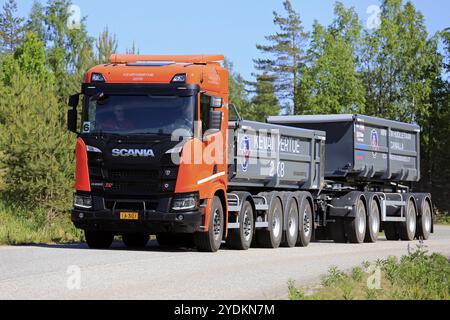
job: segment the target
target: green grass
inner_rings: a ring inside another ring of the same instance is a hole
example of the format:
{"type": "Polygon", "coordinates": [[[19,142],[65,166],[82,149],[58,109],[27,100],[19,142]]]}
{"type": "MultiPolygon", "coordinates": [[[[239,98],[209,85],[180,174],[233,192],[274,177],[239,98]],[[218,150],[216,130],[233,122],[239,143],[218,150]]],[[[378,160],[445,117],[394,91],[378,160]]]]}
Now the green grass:
{"type": "Polygon", "coordinates": [[[69,213],[51,218],[48,218],[49,215],[42,209],[36,208],[25,208],[17,205],[9,204],[0,201],[0,245],[37,244],[66,243],[78,242],[83,240],[83,233],[75,228],[71,222],[69,213]]]}
{"type": "Polygon", "coordinates": [[[349,272],[344,272],[334,267],[330,268],[328,274],[322,277],[321,287],[308,293],[308,288],[296,288],[294,282],[290,281],[288,285],[289,289],[289,296],[291,300],[450,300],[450,265],[448,257],[434,253],[429,255],[421,245],[416,250],[400,258],[390,257],[384,260],[380,260],[373,264],[365,262],[361,267],[355,267],[349,272]]]}
{"type": "Polygon", "coordinates": [[[447,212],[441,212],[437,211],[435,217],[435,224],[444,225],[450,225],[450,214],[447,212]]]}

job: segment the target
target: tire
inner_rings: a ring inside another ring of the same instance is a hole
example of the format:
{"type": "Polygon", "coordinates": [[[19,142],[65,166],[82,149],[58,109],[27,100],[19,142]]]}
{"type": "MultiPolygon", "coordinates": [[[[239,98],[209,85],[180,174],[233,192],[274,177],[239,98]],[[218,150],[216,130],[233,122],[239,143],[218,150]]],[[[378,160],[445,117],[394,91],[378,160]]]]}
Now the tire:
{"type": "Polygon", "coordinates": [[[89,248],[96,249],[108,249],[111,245],[113,241],[114,237],[114,234],[109,232],[95,231],[85,231],[85,236],[87,244],[88,244],[89,248]]]}
{"type": "Polygon", "coordinates": [[[227,244],[229,248],[239,250],[248,250],[252,243],[254,232],[254,213],[252,205],[249,201],[245,201],[242,207],[242,210],[240,214],[239,224],[239,229],[230,229],[227,240],[227,244]]]}
{"type": "Polygon", "coordinates": [[[416,232],[417,220],[417,211],[413,200],[409,199],[407,204],[405,212],[406,221],[404,222],[400,222],[398,225],[398,232],[400,236],[400,239],[406,241],[410,241],[414,240],[416,232]]]}
{"type": "Polygon", "coordinates": [[[282,246],[291,248],[295,246],[297,242],[298,238],[299,230],[299,211],[298,207],[297,202],[294,197],[291,197],[288,203],[286,215],[287,220],[286,230],[282,232],[285,234],[283,235],[284,241],[282,242],[282,246]]]}
{"type": "Polygon", "coordinates": [[[198,251],[203,252],[217,252],[219,249],[223,238],[224,224],[224,214],[222,205],[221,201],[219,197],[215,196],[213,199],[210,214],[209,227],[207,232],[199,232],[195,233],[194,237],[195,245],[198,251]]]}
{"type": "Polygon", "coordinates": [[[373,243],[377,242],[379,236],[380,226],[380,209],[376,200],[372,198],[370,205],[369,213],[367,217],[366,228],[366,233],[364,241],[368,243],[373,243]]]}
{"type": "Polygon", "coordinates": [[[400,237],[398,233],[396,223],[394,222],[385,222],[384,225],[384,231],[386,239],[390,241],[396,241],[400,239],[400,237]]]}
{"type": "Polygon", "coordinates": [[[336,243],[347,243],[347,239],[344,226],[344,218],[338,217],[336,217],[334,222],[329,223],[327,226],[328,226],[329,238],[333,240],[336,243]]]}
{"type": "Polygon", "coordinates": [[[367,212],[366,207],[361,197],[356,204],[356,208],[355,217],[350,219],[345,219],[345,229],[348,239],[350,243],[363,243],[366,233],[366,228],[367,212]]]}
{"type": "Polygon", "coordinates": [[[307,247],[309,244],[311,242],[314,230],[314,224],[313,213],[310,202],[306,199],[304,199],[303,204],[300,209],[299,220],[299,228],[297,242],[297,246],[303,247],[307,247]]]}
{"type": "Polygon", "coordinates": [[[432,212],[430,202],[425,200],[423,203],[422,215],[417,219],[416,238],[424,240],[428,240],[431,233],[432,227],[432,212]]]}
{"type": "Polygon", "coordinates": [[[257,230],[257,240],[259,245],[264,248],[277,248],[280,246],[282,238],[282,221],[283,223],[282,202],[278,197],[274,197],[271,202],[268,214],[268,219],[269,225],[267,230],[257,230]]]}
{"type": "Polygon", "coordinates": [[[149,240],[149,235],[147,234],[131,233],[133,234],[123,234],[122,236],[122,240],[124,244],[128,247],[133,248],[145,248],[149,240]]]}

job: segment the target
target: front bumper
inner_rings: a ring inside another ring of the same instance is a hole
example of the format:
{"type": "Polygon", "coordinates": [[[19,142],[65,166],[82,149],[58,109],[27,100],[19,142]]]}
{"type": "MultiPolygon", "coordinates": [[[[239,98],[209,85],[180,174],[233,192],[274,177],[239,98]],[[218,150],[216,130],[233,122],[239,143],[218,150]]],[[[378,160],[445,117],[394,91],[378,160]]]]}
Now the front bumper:
{"type": "Polygon", "coordinates": [[[166,205],[161,205],[165,201],[161,201],[156,210],[135,210],[113,209],[107,209],[104,205],[100,206],[96,205],[100,199],[94,197],[94,209],[83,209],[75,207],[71,212],[71,219],[75,226],[80,229],[92,231],[96,230],[113,232],[117,234],[129,233],[133,232],[154,234],[161,233],[193,233],[198,231],[202,231],[201,227],[203,224],[203,208],[190,211],[170,212],[166,205]],[[120,220],[120,212],[138,212],[139,216],[138,220],[120,220]]]}

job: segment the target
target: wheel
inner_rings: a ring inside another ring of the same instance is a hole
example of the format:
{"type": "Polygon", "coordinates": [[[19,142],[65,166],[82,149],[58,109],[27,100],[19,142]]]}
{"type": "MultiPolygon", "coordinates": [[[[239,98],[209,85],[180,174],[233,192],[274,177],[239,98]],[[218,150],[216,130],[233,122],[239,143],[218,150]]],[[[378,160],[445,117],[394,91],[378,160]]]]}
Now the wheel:
{"type": "Polygon", "coordinates": [[[219,197],[215,196],[213,199],[211,208],[210,215],[209,227],[207,232],[199,232],[195,233],[194,240],[198,251],[205,252],[215,252],[219,250],[222,240],[223,236],[224,224],[224,216],[223,209],[221,201],[219,197]]]}
{"type": "Polygon", "coordinates": [[[134,233],[130,234],[123,234],[122,236],[122,240],[124,244],[128,247],[133,248],[144,248],[147,244],[149,240],[149,235],[147,234],[134,233]]]}
{"type": "Polygon", "coordinates": [[[336,243],[347,243],[347,239],[344,226],[344,219],[340,217],[334,217],[335,221],[328,224],[327,227],[328,225],[329,238],[333,240],[336,243]]]}
{"type": "Polygon", "coordinates": [[[310,202],[305,199],[301,208],[300,207],[299,224],[299,229],[297,241],[297,245],[301,247],[307,247],[311,241],[313,233],[314,226],[313,213],[310,202]]]}
{"type": "Polygon", "coordinates": [[[417,227],[416,236],[419,239],[428,240],[431,233],[432,223],[432,213],[431,206],[429,202],[430,201],[424,201],[422,213],[422,215],[418,217],[417,223],[417,227]]]}
{"type": "Polygon", "coordinates": [[[115,235],[109,232],[95,231],[85,231],[85,235],[86,241],[89,247],[93,249],[108,249],[111,245],[112,243],[115,235]]]}
{"type": "Polygon", "coordinates": [[[287,221],[286,230],[282,233],[284,233],[284,240],[282,244],[285,247],[295,247],[298,239],[299,229],[299,212],[297,202],[294,197],[291,197],[288,204],[287,209],[286,215],[287,213],[287,221]]]}
{"type": "Polygon", "coordinates": [[[366,209],[365,205],[362,199],[359,199],[356,205],[355,217],[350,219],[345,219],[345,229],[348,239],[350,243],[362,243],[364,240],[366,232],[366,222],[367,218],[366,209]]]}
{"type": "Polygon", "coordinates": [[[240,215],[239,224],[240,224],[239,229],[230,229],[227,240],[227,244],[230,248],[240,250],[248,250],[252,243],[254,231],[254,214],[252,205],[249,201],[245,201],[242,207],[240,215]]]}
{"type": "Polygon", "coordinates": [[[406,221],[404,222],[400,222],[398,225],[398,230],[400,237],[400,239],[406,241],[410,241],[414,240],[416,232],[416,223],[417,213],[415,205],[413,200],[409,200],[406,207],[405,214],[406,221]]]}
{"type": "Polygon", "coordinates": [[[394,222],[385,222],[384,225],[384,231],[386,239],[392,241],[396,241],[400,239],[399,232],[398,234],[396,223],[394,222]]]}
{"type": "Polygon", "coordinates": [[[282,223],[283,219],[282,206],[281,200],[277,197],[274,197],[270,206],[268,214],[268,219],[269,225],[267,230],[257,230],[257,240],[259,245],[265,248],[277,248],[280,246],[282,238],[282,223]]]}
{"type": "Polygon", "coordinates": [[[377,201],[374,199],[372,199],[370,204],[370,208],[369,213],[367,217],[366,228],[365,242],[372,243],[373,243],[377,242],[379,234],[380,228],[380,210],[377,201]]]}

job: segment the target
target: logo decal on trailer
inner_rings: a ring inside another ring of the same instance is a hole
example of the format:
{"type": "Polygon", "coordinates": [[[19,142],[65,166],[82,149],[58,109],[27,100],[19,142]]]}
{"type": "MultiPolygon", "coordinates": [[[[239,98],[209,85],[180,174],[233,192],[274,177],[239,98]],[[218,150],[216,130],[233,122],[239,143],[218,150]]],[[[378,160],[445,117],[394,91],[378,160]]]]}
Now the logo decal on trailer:
{"type": "Polygon", "coordinates": [[[371,133],[371,145],[374,150],[373,155],[374,159],[375,159],[379,150],[379,139],[377,130],[373,129],[371,133]]]}
{"type": "Polygon", "coordinates": [[[250,141],[249,137],[245,135],[242,139],[240,147],[242,154],[243,159],[242,160],[242,170],[245,172],[247,172],[249,166],[250,154],[250,141]]]}

